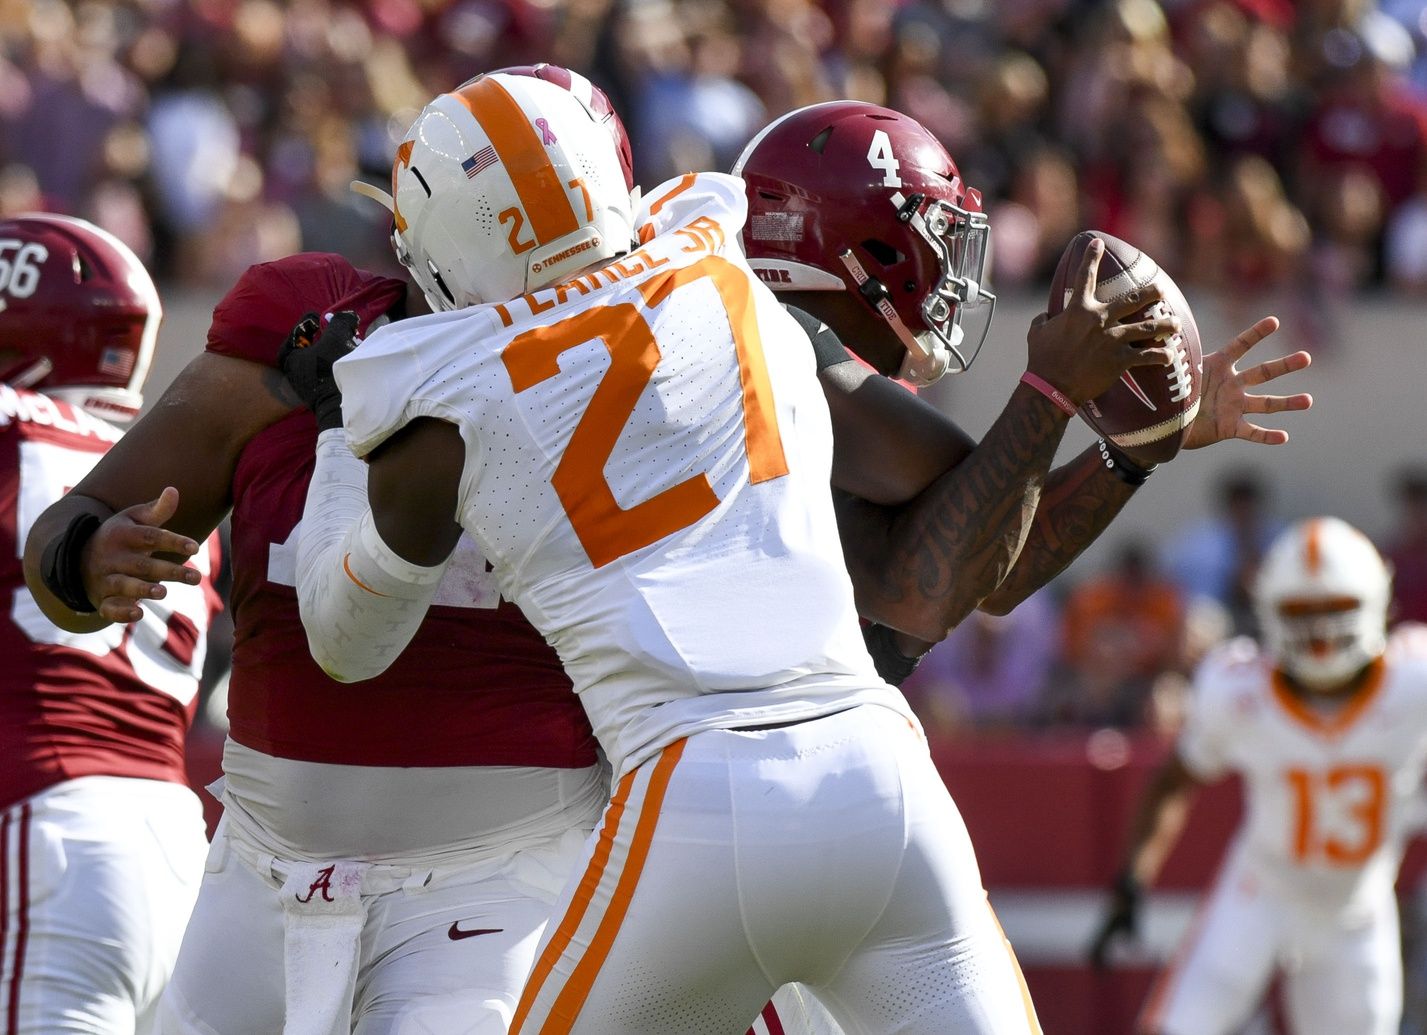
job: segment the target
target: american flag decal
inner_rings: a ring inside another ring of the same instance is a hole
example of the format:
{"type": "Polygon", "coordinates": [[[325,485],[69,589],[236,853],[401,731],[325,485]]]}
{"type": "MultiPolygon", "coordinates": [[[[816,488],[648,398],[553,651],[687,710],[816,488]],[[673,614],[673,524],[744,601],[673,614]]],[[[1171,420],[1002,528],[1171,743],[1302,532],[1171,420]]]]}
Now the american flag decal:
{"type": "Polygon", "coordinates": [[[462,162],[462,167],[466,174],[468,179],[473,178],[481,172],[493,165],[498,160],[496,152],[493,146],[489,145],[462,162]]]}
{"type": "Polygon", "coordinates": [[[129,377],[133,370],[135,361],[135,353],[129,350],[113,347],[103,349],[99,365],[99,372],[104,375],[118,377],[129,377]]]}

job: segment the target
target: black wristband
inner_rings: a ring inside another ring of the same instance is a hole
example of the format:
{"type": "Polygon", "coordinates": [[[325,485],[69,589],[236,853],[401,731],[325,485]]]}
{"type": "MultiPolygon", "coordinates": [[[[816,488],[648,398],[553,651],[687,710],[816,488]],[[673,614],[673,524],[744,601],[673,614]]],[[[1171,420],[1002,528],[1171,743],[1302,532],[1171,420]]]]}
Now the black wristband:
{"type": "Polygon", "coordinates": [[[101,518],[92,513],[84,513],[73,518],[62,534],[52,539],[43,552],[41,563],[41,578],[44,585],[60,602],[76,613],[90,614],[98,610],[88,598],[84,587],[81,562],[83,548],[102,524],[101,518]]]}
{"type": "Polygon", "coordinates": [[[1104,438],[1098,438],[1098,446],[1104,466],[1109,469],[1122,481],[1131,486],[1139,486],[1145,483],[1158,465],[1140,466],[1127,457],[1104,438]]]}
{"type": "Polygon", "coordinates": [[[872,623],[863,628],[864,639],[878,674],[885,682],[898,687],[918,666],[925,655],[908,657],[897,647],[893,630],[883,625],[872,623]]]}

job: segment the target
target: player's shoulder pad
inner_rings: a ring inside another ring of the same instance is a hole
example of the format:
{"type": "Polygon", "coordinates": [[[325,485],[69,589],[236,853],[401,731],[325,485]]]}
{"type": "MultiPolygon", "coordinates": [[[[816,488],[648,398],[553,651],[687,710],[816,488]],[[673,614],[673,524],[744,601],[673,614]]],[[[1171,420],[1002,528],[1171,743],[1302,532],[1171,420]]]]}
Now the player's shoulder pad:
{"type": "Polygon", "coordinates": [[[1212,699],[1226,697],[1250,683],[1264,678],[1267,671],[1267,661],[1258,643],[1249,637],[1236,637],[1216,646],[1208,652],[1195,669],[1192,682],[1195,699],[1212,699]]]}
{"type": "Polygon", "coordinates": [[[813,315],[797,307],[783,303],[783,307],[810,339],[816,361],[816,366],[819,371],[831,366],[852,360],[841,339],[833,329],[813,315]]]}
{"type": "Polygon", "coordinates": [[[724,246],[735,245],[747,216],[747,202],[743,180],[724,173],[706,172],[686,174],[667,181],[648,193],[635,216],[634,224],[639,241],[643,244],[662,234],[677,230],[700,218],[711,219],[719,225],[725,236],[724,246]]]}
{"type": "Polygon", "coordinates": [[[1385,657],[1389,666],[1395,669],[1402,667],[1408,667],[1427,676],[1427,624],[1412,622],[1404,622],[1393,629],[1389,635],[1385,657]]]}

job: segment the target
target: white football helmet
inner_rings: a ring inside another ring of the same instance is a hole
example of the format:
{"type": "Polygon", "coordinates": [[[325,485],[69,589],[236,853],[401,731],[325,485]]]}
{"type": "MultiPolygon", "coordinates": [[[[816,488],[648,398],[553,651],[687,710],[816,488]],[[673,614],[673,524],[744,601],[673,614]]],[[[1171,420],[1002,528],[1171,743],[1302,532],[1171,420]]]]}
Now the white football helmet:
{"type": "Polygon", "coordinates": [[[1262,563],[1255,586],[1255,602],[1265,642],[1280,668],[1309,690],[1331,689],[1346,682],[1384,652],[1391,577],[1388,566],[1365,535],[1349,524],[1332,516],[1304,520],[1287,529],[1272,545],[1262,563]]]}
{"type": "Polygon", "coordinates": [[[437,312],[505,300],[564,280],[586,266],[630,252],[634,235],[631,199],[615,141],[599,116],[567,89],[530,76],[494,73],[477,78],[429,103],[413,123],[393,165],[393,243],[398,255],[437,312]]]}

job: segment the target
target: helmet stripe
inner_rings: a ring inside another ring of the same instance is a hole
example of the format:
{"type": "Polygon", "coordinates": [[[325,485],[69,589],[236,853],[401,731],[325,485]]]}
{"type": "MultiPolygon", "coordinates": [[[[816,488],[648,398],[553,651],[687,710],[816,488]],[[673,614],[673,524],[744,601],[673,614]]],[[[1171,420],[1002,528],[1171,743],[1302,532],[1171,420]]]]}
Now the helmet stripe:
{"type": "Polygon", "coordinates": [[[490,140],[515,188],[538,243],[545,245],[579,229],[580,223],[568,193],[527,115],[515,98],[491,75],[466,85],[453,95],[470,111],[490,140]]]}
{"type": "Polygon", "coordinates": [[[1309,520],[1306,524],[1304,546],[1305,553],[1304,561],[1307,572],[1310,576],[1318,574],[1322,568],[1321,523],[1316,520],[1309,520]]]}

